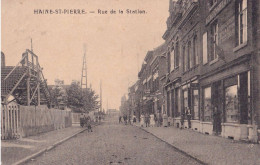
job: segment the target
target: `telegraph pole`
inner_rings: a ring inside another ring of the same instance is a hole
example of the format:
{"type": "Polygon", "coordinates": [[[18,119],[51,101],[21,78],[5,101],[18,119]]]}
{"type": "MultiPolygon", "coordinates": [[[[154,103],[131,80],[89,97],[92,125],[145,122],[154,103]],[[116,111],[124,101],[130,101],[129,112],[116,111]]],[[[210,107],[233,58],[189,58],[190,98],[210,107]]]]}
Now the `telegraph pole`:
{"type": "Polygon", "coordinates": [[[100,80],[100,110],[102,113],[102,80],[100,80]]]}
{"type": "Polygon", "coordinates": [[[86,46],[84,43],[83,47],[84,51],[83,60],[82,72],[81,77],[81,89],[83,89],[85,87],[87,90],[87,71],[86,56],[86,46]]]}

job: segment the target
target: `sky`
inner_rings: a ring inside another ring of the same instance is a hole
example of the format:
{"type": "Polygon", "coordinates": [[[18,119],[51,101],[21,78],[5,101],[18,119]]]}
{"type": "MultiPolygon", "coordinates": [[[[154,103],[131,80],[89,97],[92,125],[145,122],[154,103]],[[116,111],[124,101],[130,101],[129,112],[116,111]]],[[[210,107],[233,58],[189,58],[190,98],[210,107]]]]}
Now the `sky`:
{"type": "Polygon", "coordinates": [[[98,95],[100,92],[100,81],[102,81],[103,108],[119,108],[121,97],[126,94],[128,87],[134,84],[138,78],[137,75],[141,67],[144,58],[148,50],[152,50],[160,45],[164,42],[162,36],[166,29],[166,22],[168,15],[169,0],[44,0],[2,0],[1,9],[1,51],[3,51],[6,57],[6,65],[13,66],[17,64],[21,58],[23,52],[27,49],[31,49],[31,38],[34,53],[38,55],[40,64],[43,69],[43,73],[49,86],[53,84],[55,79],[65,80],[65,84],[70,84],[72,80],[80,80],[84,53],[83,45],[86,44],[87,67],[88,87],[91,85],[98,95]],[[33,14],[36,9],[76,9],[85,10],[88,14],[33,14]],[[147,14],[126,14],[126,9],[135,10],[145,10],[147,14]],[[107,14],[98,14],[98,9],[103,10],[109,10],[107,14]],[[122,14],[117,14],[119,9],[125,12],[122,14]],[[112,9],[116,11],[116,14],[109,13],[112,9]],[[88,13],[93,10],[96,13],[88,13]]]}

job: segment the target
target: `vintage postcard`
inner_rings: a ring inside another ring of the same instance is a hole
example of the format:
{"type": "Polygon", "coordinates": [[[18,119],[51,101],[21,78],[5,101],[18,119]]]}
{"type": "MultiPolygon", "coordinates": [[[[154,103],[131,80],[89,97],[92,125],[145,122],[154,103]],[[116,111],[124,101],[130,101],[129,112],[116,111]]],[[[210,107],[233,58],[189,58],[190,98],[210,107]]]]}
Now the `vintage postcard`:
{"type": "Polygon", "coordinates": [[[47,0],[1,0],[1,155],[1,164],[59,165],[64,164],[87,165],[128,164],[132,165],[211,164],[215,165],[252,164],[260,164],[260,96],[259,92],[260,80],[260,0],[47,0]]]}

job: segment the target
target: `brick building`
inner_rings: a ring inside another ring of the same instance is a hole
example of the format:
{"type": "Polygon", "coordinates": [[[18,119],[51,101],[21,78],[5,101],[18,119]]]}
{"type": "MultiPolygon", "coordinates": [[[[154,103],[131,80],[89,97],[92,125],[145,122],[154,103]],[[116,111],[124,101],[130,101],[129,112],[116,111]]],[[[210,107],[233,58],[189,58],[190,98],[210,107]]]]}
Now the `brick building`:
{"type": "Polygon", "coordinates": [[[183,121],[184,127],[207,134],[212,134],[234,139],[255,141],[259,140],[260,128],[260,97],[259,92],[260,80],[259,82],[260,68],[259,62],[260,54],[260,16],[260,0],[179,0],[175,1],[169,0],[169,16],[167,20],[167,28],[162,37],[166,41],[162,45],[152,51],[148,51],[141,69],[138,75],[139,81],[141,113],[162,113],[168,115],[168,123],[179,128],[183,121]]]}
{"type": "Polygon", "coordinates": [[[235,1],[227,0],[210,0],[212,1],[195,0],[191,1],[179,0],[176,2],[170,1],[169,11],[170,15],[167,21],[167,29],[163,37],[167,45],[167,56],[168,70],[167,79],[165,87],[167,114],[172,125],[179,126],[182,116],[185,120],[184,125],[198,131],[208,134],[218,134],[227,137],[237,139],[246,139],[253,140],[257,134],[254,125],[260,126],[259,119],[259,66],[257,63],[259,60],[259,30],[255,27],[259,26],[259,18],[255,16],[259,13],[259,1],[239,0],[235,1]],[[191,114],[191,124],[189,125],[187,119],[187,114],[191,114]]]}

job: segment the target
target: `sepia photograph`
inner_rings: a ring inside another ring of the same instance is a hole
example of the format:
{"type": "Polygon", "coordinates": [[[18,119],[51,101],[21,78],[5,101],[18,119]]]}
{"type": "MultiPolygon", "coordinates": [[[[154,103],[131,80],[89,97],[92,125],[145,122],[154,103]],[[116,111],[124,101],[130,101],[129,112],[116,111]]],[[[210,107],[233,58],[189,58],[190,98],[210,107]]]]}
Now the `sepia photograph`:
{"type": "Polygon", "coordinates": [[[1,154],[0,159],[2,165],[241,165],[256,165],[260,163],[260,0],[44,0],[0,0],[1,72],[1,154]]]}

